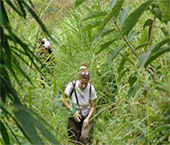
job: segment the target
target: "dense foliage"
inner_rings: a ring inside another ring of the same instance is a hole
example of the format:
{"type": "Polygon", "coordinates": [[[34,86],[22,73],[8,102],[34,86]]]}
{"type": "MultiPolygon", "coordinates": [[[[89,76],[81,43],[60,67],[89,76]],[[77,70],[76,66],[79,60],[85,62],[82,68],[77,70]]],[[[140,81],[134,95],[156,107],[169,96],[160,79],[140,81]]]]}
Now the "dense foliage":
{"type": "Polygon", "coordinates": [[[78,0],[74,2],[65,3],[56,0],[30,1],[13,1],[5,0],[1,2],[1,15],[0,19],[1,39],[1,95],[0,106],[1,110],[0,124],[1,134],[0,143],[7,144],[52,143],[57,144],[56,138],[62,144],[68,144],[67,133],[67,109],[61,106],[55,107],[56,103],[57,89],[59,87],[63,90],[69,81],[77,79],[80,64],[85,63],[88,65],[91,74],[91,78],[90,82],[95,86],[97,92],[96,109],[95,114],[92,119],[96,123],[91,135],[91,140],[92,144],[166,144],[170,143],[170,92],[169,88],[170,82],[170,53],[170,32],[169,28],[170,14],[170,0],[143,1],[117,0],[78,0]],[[53,53],[50,55],[56,59],[51,66],[51,62],[46,63],[45,71],[41,72],[40,68],[43,62],[39,62],[37,50],[38,46],[37,40],[42,37],[46,37],[51,40],[53,53]],[[45,85],[45,88],[41,85],[42,81],[45,85]],[[44,80],[40,80],[43,75],[44,80]]]}

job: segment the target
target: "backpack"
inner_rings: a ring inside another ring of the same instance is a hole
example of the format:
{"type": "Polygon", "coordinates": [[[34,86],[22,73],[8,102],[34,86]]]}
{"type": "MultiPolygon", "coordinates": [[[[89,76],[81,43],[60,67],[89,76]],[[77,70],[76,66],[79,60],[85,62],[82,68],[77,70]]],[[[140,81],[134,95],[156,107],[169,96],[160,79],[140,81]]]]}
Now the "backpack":
{"type": "MultiPolygon", "coordinates": [[[[73,88],[70,94],[70,98],[71,97],[75,89],[76,83],[76,79],[75,81],[71,82],[73,84],[73,88]]],[[[89,95],[91,99],[91,85],[90,83],[90,86],[89,95]]],[[[75,90],[75,92],[76,92],[76,91],[75,90]]]]}

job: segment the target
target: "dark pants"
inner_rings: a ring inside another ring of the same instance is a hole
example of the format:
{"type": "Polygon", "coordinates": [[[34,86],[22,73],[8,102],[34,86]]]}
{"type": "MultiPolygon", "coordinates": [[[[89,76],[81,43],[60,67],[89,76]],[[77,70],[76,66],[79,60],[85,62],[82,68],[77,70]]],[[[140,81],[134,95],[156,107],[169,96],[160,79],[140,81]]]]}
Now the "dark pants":
{"type": "Polygon", "coordinates": [[[72,117],[70,117],[68,121],[68,132],[69,140],[70,138],[73,142],[77,143],[75,142],[87,143],[89,139],[89,134],[92,127],[92,123],[91,121],[87,127],[83,127],[83,124],[84,118],[80,121],[82,122],[76,122],[74,118],[72,117]]]}

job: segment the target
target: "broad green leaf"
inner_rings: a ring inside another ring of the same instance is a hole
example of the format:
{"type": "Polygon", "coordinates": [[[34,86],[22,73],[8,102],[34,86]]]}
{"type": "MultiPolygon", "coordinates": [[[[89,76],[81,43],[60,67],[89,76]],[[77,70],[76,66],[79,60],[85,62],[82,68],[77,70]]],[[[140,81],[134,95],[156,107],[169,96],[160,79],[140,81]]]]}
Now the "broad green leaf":
{"type": "Polygon", "coordinates": [[[118,54],[122,49],[124,46],[120,46],[116,48],[111,54],[108,59],[109,67],[111,63],[111,62],[118,54]]]}
{"type": "Polygon", "coordinates": [[[8,133],[6,128],[2,122],[1,121],[0,119],[0,131],[3,139],[6,145],[7,143],[7,145],[10,144],[10,141],[8,133]]]}
{"type": "MultiPolygon", "coordinates": [[[[8,114],[9,117],[13,119],[13,120],[16,124],[17,126],[27,139],[30,141],[30,140],[27,135],[26,135],[24,131],[21,127],[19,123],[17,121],[13,116],[13,114],[8,111],[5,107],[5,106],[1,101],[0,103],[0,107],[3,111],[4,114],[5,112],[6,117],[8,114]]],[[[17,144],[21,144],[17,141],[19,140],[15,140],[19,143],[17,144]]]]}
{"type": "Polygon", "coordinates": [[[170,38],[169,38],[167,39],[166,39],[158,43],[151,46],[147,52],[141,55],[140,54],[139,61],[139,66],[142,67],[143,67],[148,60],[151,55],[159,49],[161,49],[159,48],[170,41],[170,38]]]}
{"type": "Polygon", "coordinates": [[[137,79],[137,77],[133,75],[131,76],[130,77],[128,81],[130,85],[131,88],[136,81],[137,79]]]}
{"type": "Polygon", "coordinates": [[[129,91],[128,92],[128,98],[133,97],[135,94],[137,90],[138,86],[136,85],[132,87],[131,87],[129,91]]]}
{"type": "Polygon", "coordinates": [[[138,46],[134,49],[136,50],[142,47],[149,45],[149,42],[146,42],[142,43],[138,44],[138,46]]]}
{"type": "Polygon", "coordinates": [[[94,22],[93,22],[89,24],[84,27],[84,30],[91,30],[91,29],[100,25],[101,21],[96,21],[94,22]]]}
{"type": "Polygon", "coordinates": [[[40,132],[52,143],[57,145],[59,144],[56,140],[54,136],[44,127],[42,123],[38,121],[29,114],[29,113],[22,109],[23,110],[18,110],[14,112],[15,115],[22,125],[26,133],[27,133],[33,144],[40,143],[42,144],[42,142],[40,138],[35,129],[39,129],[40,132]]]}
{"type": "Polygon", "coordinates": [[[112,40],[101,45],[100,46],[100,50],[96,52],[96,56],[98,54],[109,46],[116,40],[118,39],[113,39],[115,40],[112,40]]]}
{"type": "Polygon", "coordinates": [[[31,143],[36,144],[42,144],[42,141],[37,132],[35,128],[34,123],[32,120],[32,116],[23,110],[21,111],[22,110],[18,110],[14,112],[15,116],[17,119],[21,124],[23,128],[23,129],[26,133],[30,139],[31,141],[31,143]]]}
{"type": "Polygon", "coordinates": [[[93,43],[97,42],[100,38],[114,31],[116,29],[110,28],[105,28],[107,29],[103,29],[98,37],[95,38],[93,43]]]}
{"type": "Polygon", "coordinates": [[[138,8],[135,10],[128,16],[123,24],[122,29],[122,36],[127,35],[135,25],[140,17],[143,13],[149,6],[149,5],[153,2],[149,0],[149,1],[146,2],[140,5],[139,8],[138,8]]]}
{"type": "Polygon", "coordinates": [[[99,36],[99,39],[104,36],[114,31],[116,29],[110,28],[105,28],[107,29],[103,29],[99,36]]]}
{"type": "Polygon", "coordinates": [[[170,19],[170,0],[158,0],[158,4],[162,14],[163,20],[167,23],[170,19]]]}
{"type": "Polygon", "coordinates": [[[48,130],[48,129],[45,128],[44,125],[43,125],[38,121],[36,119],[32,118],[32,124],[34,124],[36,128],[40,130],[43,135],[51,142],[56,145],[59,145],[59,143],[55,138],[48,130]]]}
{"type": "Polygon", "coordinates": [[[151,19],[147,19],[149,20],[146,20],[144,26],[143,24],[143,29],[145,29],[145,27],[150,26],[152,26],[153,21],[151,19]]]}
{"type": "Polygon", "coordinates": [[[121,11],[119,21],[120,25],[122,25],[123,24],[128,13],[130,9],[130,7],[128,7],[126,8],[121,11]]]}
{"type": "Polygon", "coordinates": [[[136,31],[134,30],[132,30],[128,36],[128,39],[127,37],[128,41],[132,41],[132,40],[136,34],[136,31]]]}
{"type": "Polygon", "coordinates": [[[103,16],[107,15],[107,12],[103,11],[100,11],[96,12],[92,12],[87,15],[82,21],[83,21],[94,18],[103,16]]]}
{"type": "Polygon", "coordinates": [[[149,58],[145,64],[145,67],[149,64],[151,63],[160,56],[166,52],[170,51],[170,45],[169,47],[165,47],[160,49],[160,50],[155,53],[153,53],[155,54],[150,57],[149,58]]]}
{"type": "Polygon", "coordinates": [[[121,8],[123,4],[124,0],[121,0],[117,1],[117,2],[114,6],[111,11],[108,15],[101,23],[98,29],[97,37],[100,33],[111,19],[112,18],[114,17],[115,19],[117,17],[121,8]]]}
{"type": "Polygon", "coordinates": [[[76,0],[75,3],[75,8],[77,8],[80,4],[84,2],[86,0],[76,0]]]}

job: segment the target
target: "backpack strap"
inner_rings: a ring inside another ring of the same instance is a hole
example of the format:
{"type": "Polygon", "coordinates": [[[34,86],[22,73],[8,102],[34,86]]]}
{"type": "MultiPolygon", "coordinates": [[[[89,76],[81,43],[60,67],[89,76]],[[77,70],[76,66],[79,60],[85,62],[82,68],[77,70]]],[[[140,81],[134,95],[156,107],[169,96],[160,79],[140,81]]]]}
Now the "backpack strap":
{"type": "Polygon", "coordinates": [[[90,99],[91,97],[91,83],[90,85],[89,96],[90,99]]]}
{"type": "Polygon", "coordinates": [[[80,114],[82,115],[82,111],[81,111],[78,99],[76,89],[75,91],[76,82],[76,80],[74,84],[74,82],[72,82],[73,86],[73,88],[70,94],[70,98],[72,96],[73,92],[75,92],[75,96],[79,110],[80,110],[80,114]]]}
{"type": "Polygon", "coordinates": [[[76,80],[72,82],[73,88],[70,94],[70,98],[71,97],[74,91],[76,83],[76,80]]]}

